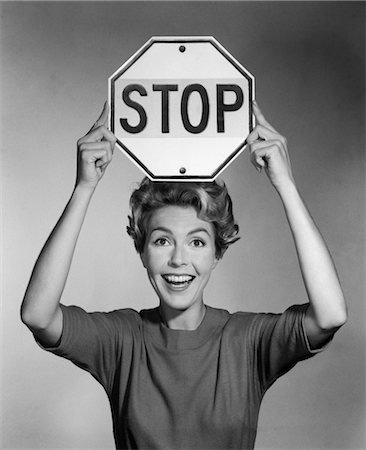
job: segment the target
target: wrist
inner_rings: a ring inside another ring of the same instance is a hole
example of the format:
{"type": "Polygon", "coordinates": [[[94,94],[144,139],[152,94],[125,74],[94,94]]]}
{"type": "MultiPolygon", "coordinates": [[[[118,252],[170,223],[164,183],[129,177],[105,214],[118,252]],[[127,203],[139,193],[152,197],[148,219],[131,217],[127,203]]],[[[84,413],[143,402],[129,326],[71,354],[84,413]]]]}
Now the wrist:
{"type": "Polygon", "coordinates": [[[284,180],[273,185],[280,196],[282,198],[288,195],[292,195],[297,192],[297,187],[295,181],[291,178],[284,180]]]}
{"type": "Polygon", "coordinates": [[[280,187],[277,191],[280,197],[282,203],[287,215],[290,210],[296,209],[300,206],[303,205],[303,201],[300,192],[299,192],[295,183],[289,183],[280,187]]]}
{"type": "Polygon", "coordinates": [[[78,183],[78,184],[75,185],[72,195],[74,197],[85,199],[89,200],[92,196],[95,190],[96,186],[92,186],[92,185],[78,183]]]}

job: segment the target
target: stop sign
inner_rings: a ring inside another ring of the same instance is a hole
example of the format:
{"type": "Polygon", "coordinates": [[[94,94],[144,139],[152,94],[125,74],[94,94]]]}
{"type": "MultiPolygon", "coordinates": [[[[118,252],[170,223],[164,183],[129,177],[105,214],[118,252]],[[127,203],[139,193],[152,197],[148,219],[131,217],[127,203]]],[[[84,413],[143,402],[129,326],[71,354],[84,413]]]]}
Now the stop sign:
{"type": "Polygon", "coordinates": [[[109,78],[110,128],[115,135],[119,146],[144,172],[151,180],[160,181],[211,181],[238,156],[243,149],[246,138],[253,127],[252,109],[251,105],[254,98],[254,77],[237,61],[212,37],[153,37],[142,47],[109,78]]]}

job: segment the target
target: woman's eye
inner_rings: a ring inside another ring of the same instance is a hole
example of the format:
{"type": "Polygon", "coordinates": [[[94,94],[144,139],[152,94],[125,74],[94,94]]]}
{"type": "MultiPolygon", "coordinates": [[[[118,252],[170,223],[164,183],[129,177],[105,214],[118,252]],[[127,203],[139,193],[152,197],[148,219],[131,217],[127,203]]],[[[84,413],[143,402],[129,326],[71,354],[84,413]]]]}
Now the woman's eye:
{"type": "Polygon", "coordinates": [[[154,244],[158,246],[164,246],[168,245],[168,240],[165,238],[158,238],[158,239],[154,241],[154,244]]]}
{"type": "Polygon", "coordinates": [[[205,242],[199,239],[195,239],[192,241],[192,245],[195,247],[201,247],[205,246],[205,242]]]}

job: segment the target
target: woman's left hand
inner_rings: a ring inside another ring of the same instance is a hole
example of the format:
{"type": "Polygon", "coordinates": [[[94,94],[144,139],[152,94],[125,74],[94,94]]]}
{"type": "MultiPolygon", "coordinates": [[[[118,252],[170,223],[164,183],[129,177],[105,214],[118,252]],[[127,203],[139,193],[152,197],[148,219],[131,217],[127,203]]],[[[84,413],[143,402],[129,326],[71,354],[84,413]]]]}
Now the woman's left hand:
{"type": "Polygon", "coordinates": [[[279,191],[290,184],[295,184],[291,169],[290,159],[289,158],[286,138],[279,134],[267,121],[259,108],[257,103],[253,100],[253,112],[256,118],[256,126],[246,139],[249,146],[251,162],[259,172],[264,168],[267,175],[273,186],[279,191]]]}

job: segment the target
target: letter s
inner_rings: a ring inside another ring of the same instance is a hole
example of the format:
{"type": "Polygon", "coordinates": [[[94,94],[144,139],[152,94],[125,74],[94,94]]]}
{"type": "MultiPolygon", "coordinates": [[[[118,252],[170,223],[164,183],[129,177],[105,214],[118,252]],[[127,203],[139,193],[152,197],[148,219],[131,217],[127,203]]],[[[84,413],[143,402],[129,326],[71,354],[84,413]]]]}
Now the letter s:
{"type": "Polygon", "coordinates": [[[135,127],[129,124],[126,118],[120,118],[120,123],[123,129],[128,132],[135,134],[141,132],[145,127],[147,123],[147,117],[146,112],[142,105],[132,100],[130,97],[131,92],[136,91],[142,96],[147,96],[146,89],[142,85],[136,84],[130,84],[124,88],[122,95],[122,99],[126,105],[136,110],[139,115],[140,119],[139,123],[135,127]]]}

